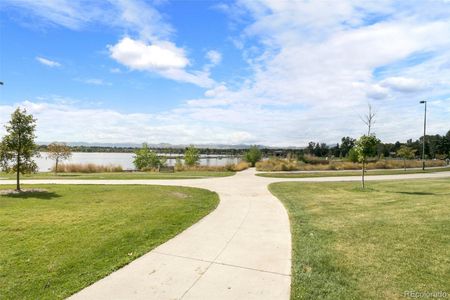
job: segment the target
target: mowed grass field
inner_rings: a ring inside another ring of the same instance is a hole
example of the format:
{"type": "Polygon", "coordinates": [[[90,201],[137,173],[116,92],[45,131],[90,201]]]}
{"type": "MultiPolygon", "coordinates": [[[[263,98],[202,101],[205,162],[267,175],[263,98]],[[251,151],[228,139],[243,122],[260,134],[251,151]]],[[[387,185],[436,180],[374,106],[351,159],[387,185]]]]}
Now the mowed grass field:
{"type": "MultiPolygon", "coordinates": [[[[38,187],[49,191],[15,196],[0,196],[0,299],[62,299],[89,285],[161,244],[196,222],[213,210],[217,205],[219,200],[217,194],[201,189],[178,187],[150,186],[113,186],[50,185],[38,187]]],[[[0,189],[12,188],[3,185],[0,189]]],[[[23,188],[36,187],[23,185],[23,188]]]]}
{"type": "Polygon", "coordinates": [[[431,292],[450,292],[450,179],[435,180],[376,182],[369,182],[366,190],[360,189],[359,182],[345,183],[277,183],[270,185],[270,191],[283,202],[289,213],[293,240],[293,266],[291,299],[406,299],[404,291],[431,292]]]}
{"type": "MultiPolygon", "coordinates": [[[[294,172],[296,171],[288,172],[269,172],[259,173],[255,175],[263,177],[282,178],[299,178],[322,177],[329,177],[352,176],[361,176],[361,171],[356,170],[354,171],[324,171],[316,172],[312,171],[304,172],[294,172]]],[[[421,169],[412,169],[402,170],[398,169],[392,170],[387,169],[385,170],[366,170],[366,176],[377,175],[387,175],[410,174],[428,173],[441,172],[446,172],[450,171],[450,167],[445,167],[443,168],[431,168],[423,170],[421,169]]]]}
{"type": "MultiPolygon", "coordinates": [[[[52,172],[43,172],[32,174],[21,175],[21,179],[76,179],[111,180],[134,179],[190,179],[212,177],[220,177],[231,176],[235,174],[235,172],[229,171],[182,171],[171,173],[147,172],[116,172],[94,173],[59,173],[56,175],[52,172]]],[[[0,180],[5,179],[14,180],[16,175],[9,173],[0,173],[0,180]]]]}

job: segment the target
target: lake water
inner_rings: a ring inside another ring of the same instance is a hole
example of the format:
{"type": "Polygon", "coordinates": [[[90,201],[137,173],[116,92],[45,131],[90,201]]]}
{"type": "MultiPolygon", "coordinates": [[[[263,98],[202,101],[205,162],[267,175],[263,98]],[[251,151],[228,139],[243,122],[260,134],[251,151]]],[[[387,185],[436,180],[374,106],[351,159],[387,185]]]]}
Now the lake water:
{"type": "MultiPolygon", "coordinates": [[[[69,160],[63,161],[63,163],[91,163],[101,165],[120,165],[125,170],[131,170],[135,169],[133,162],[134,153],[96,153],[74,152],[69,160]]],[[[233,157],[222,155],[223,156],[217,155],[201,155],[200,161],[200,165],[205,166],[224,166],[228,164],[233,164],[238,163],[241,159],[238,157],[233,157]]],[[[54,165],[54,160],[48,159],[46,153],[41,153],[41,157],[35,159],[40,172],[49,171],[54,165]]],[[[167,165],[171,166],[175,165],[176,158],[167,159],[167,165]]]]}

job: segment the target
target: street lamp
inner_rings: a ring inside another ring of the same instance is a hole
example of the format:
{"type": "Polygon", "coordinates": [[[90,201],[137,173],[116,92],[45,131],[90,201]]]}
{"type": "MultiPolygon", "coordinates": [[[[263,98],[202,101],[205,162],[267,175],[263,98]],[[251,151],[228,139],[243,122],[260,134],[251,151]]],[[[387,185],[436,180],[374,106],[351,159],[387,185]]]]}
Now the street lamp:
{"type": "Polygon", "coordinates": [[[423,141],[422,158],[423,163],[422,166],[422,170],[425,170],[425,145],[426,127],[426,121],[427,105],[427,101],[423,100],[424,101],[420,101],[420,104],[425,104],[424,109],[424,126],[423,141]]]}

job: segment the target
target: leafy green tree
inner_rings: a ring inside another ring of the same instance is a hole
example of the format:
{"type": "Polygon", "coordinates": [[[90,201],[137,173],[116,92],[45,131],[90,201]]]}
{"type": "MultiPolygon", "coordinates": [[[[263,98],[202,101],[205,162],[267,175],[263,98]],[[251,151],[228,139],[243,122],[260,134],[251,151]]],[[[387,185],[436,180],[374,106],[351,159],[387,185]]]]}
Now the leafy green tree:
{"type": "Polygon", "coordinates": [[[148,144],[144,143],[141,149],[137,150],[134,157],[133,163],[137,169],[141,170],[152,169],[158,169],[163,166],[164,166],[165,162],[165,159],[160,158],[157,154],[157,153],[152,150],[148,147],[148,144]]]}
{"type": "Polygon", "coordinates": [[[20,192],[20,174],[35,172],[37,171],[37,164],[32,160],[33,156],[38,155],[37,146],[34,141],[36,137],[35,134],[36,121],[31,114],[27,114],[26,110],[24,109],[17,108],[11,116],[11,120],[5,125],[6,130],[6,134],[2,139],[0,150],[0,161],[3,171],[16,173],[16,190],[20,192]]]}
{"type": "Polygon", "coordinates": [[[192,145],[185,149],[185,151],[184,158],[185,164],[189,166],[193,166],[198,164],[200,159],[200,155],[199,150],[192,145]]]}
{"type": "Polygon", "coordinates": [[[260,149],[256,146],[251,146],[248,151],[247,150],[244,154],[244,160],[251,164],[251,167],[255,167],[256,162],[260,161],[262,157],[262,153],[260,149]]]}
{"type": "Polygon", "coordinates": [[[61,160],[66,160],[71,157],[72,153],[70,149],[65,143],[60,143],[54,142],[50,144],[49,144],[47,148],[48,152],[47,156],[51,159],[55,160],[55,167],[54,171],[56,176],[58,169],[58,165],[61,160]]]}
{"type": "Polygon", "coordinates": [[[314,155],[314,150],[316,146],[316,143],[311,141],[310,143],[309,141],[307,148],[306,146],[305,151],[307,154],[314,155]]]}
{"type": "Polygon", "coordinates": [[[355,139],[354,139],[350,137],[343,137],[341,140],[340,150],[341,154],[342,157],[346,157],[349,153],[350,150],[354,147],[355,143],[355,139]]]}
{"type": "Polygon", "coordinates": [[[377,146],[380,142],[380,140],[374,135],[363,135],[356,141],[355,146],[354,148],[357,154],[358,160],[362,165],[362,187],[365,188],[365,168],[367,160],[367,158],[371,157],[376,155],[377,147],[377,146]]]}
{"type": "Polygon", "coordinates": [[[400,147],[398,151],[397,149],[397,156],[402,158],[404,163],[404,169],[406,172],[406,160],[408,159],[412,159],[416,156],[415,155],[416,150],[415,150],[410,147],[403,145],[401,146],[400,147]]]}

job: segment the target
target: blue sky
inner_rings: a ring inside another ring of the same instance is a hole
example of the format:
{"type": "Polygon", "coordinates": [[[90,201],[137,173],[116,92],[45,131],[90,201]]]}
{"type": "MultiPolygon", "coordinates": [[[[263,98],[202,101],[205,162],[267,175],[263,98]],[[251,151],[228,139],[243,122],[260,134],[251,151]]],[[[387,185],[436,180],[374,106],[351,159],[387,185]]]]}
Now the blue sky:
{"type": "Polygon", "coordinates": [[[421,132],[423,107],[417,103],[424,98],[429,100],[429,132],[443,134],[450,129],[450,1],[283,1],[275,0],[223,1],[147,1],[121,0],[87,1],[51,0],[5,0],[0,3],[0,79],[6,83],[0,87],[0,122],[5,123],[10,112],[18,106],[24,107],[38,118],[37,132],[39,141],[133,142],[256,144],[287,146],[304,146],[309,141],[338,142],[342,136],[358,136],[366,132],[360,118],[366,111],[370,102],[377,112],[374,130],[383,141],[393,141],[419,137],[421,132]]]}

